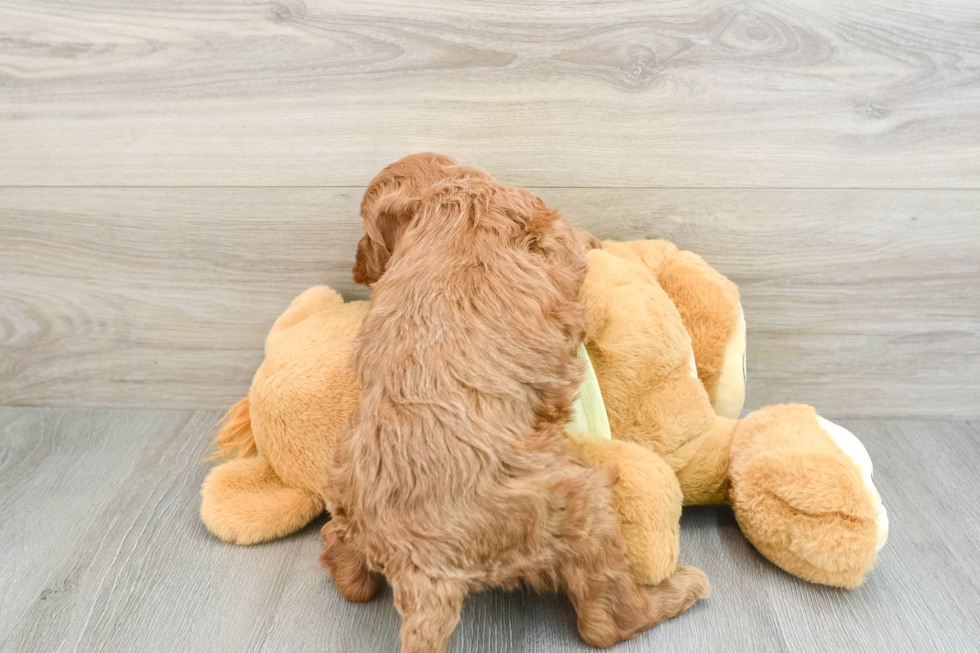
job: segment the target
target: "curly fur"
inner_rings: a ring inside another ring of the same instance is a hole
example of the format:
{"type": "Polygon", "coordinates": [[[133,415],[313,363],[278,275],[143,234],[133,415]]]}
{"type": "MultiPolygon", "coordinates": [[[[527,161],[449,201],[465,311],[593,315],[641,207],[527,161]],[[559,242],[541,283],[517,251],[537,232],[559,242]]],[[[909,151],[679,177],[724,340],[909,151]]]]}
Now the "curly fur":
{"type": "Polygon", "coordinates": [[[445,650],[466,593],[492,587],[513,588],[523,581],[540,590],[565,590],[577,610],[579,631],[588,644],[605,647],[631,637],[683,611],[710,590],[702,572],[686,566],[658,586],[643,587],[634,580],[612,502],[616,468],[592,466],[570,443],[564,429],[584,368],[574,354],[586,331],[586,308],[578,293],[586,272],[586,252],[598,244],[526,190],[497,184],[488,174],[435,154],[411,156],[386,168],[368,187],[362,207],[366,235],[358,247],[355,278],[374,287],[370,308],[356,340],[351,366],[364,394],[361,406],[338,437],[327,471],[327,486],[334,489],[321,560],[330,569],[341,592],[353,601],[371,597],[382,574],[391,585],[402,620],[402,653],[445,650]]]}

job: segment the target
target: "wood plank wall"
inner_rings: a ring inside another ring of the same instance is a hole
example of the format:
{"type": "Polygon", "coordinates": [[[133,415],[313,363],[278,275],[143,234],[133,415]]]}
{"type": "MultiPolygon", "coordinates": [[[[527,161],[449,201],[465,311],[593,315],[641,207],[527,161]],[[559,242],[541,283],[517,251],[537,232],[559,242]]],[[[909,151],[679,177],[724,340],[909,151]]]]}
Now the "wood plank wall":
{"type": "Polygon", "coordinates": [[[260,360],[264,333],[293,295],[324,282],[352,297],[365,296],[349,279],[354,247],[361,232],[356,209],[363,187],[382,166],[414,150],[440,151],[494,172],[501,181],[531,188],[580,225],[607,239],[666,238],[698,253],[741,286],[749,330],[747,407],[786,401],[811,402],[827,415],[861,417],[966,417],[980,415],[980,6],[971,0],[686,1],[456,2],[156,0],[1,0],[0,5],[0,404],[223,408],[244,394],[260,360]]]}

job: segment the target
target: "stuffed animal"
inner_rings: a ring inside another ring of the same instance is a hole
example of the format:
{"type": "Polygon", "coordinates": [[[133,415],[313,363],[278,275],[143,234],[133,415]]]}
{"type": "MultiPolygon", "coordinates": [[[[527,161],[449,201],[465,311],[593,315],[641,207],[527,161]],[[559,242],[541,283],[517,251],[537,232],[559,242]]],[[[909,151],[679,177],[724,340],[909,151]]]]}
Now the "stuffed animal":
{"type": "MultiPolygon", "coordinates": [[[[595,464],[617,466],[620,474],[613,494],[636,580],[655,585],[669,576],[677,565],[681,505],[729,503],[745,536],[770,562],[807,581],[842,587],[856,587],[871,568],[888,533],[888,518],[872,479],[869,455],[856,437],[803,405],[769,406],[738,420],[744,397],[745,326],[736,286],[698,257],[663,241],[609,242],[590,253],[588,273],[582,291],[589,305],[589,325],[585,345],[604,408],[611,440],[584,428],[569,429],[570,443],[595,464]]],[[[213,469],[203,484],[201,515],[208,528],[221,539],[238,544],[250,544],[281,537],[304,526],[323,511],[332,497],[322,474],[336,433],[360,403],[360,391],[346,363],[368,302],[344,302],[336,292],[320,285],[301,294],[274,324],[266,342],[266,359],[255,375],[249,395],[230,410],[217,437],[218,457],[229,460],[213,469]]]]}

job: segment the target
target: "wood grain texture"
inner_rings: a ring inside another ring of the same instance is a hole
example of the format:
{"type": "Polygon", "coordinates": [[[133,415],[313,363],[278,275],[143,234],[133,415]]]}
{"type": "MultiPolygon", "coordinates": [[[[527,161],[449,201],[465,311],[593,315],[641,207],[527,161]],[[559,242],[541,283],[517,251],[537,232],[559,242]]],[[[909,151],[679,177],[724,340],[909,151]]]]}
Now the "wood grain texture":
{"type": "MultiPolygon", "coordinates": [[[[237,547],[218,542],[198,520],[199,486],[207,469],[197,461],[207,451],[216,412],[0,408],[0,617],[0,650],[24,653],[59,650],[96,651],[296,651],[354,653],[396,650],[399,620],[388,589],[366,605],[346,603],[317,563],[320,520],[296,535],[266,545],[237,547]]],[[[980,589],[980,485],[974,471],[980,463],[980,432],[975,422],[857,421],[841,423],[863,439],[875,464],[875,478],[892,521],[891,536],[866,584],[851,592],[806,584],[771,566],[744,540],[728,507],[687,508],[682,519],[681,560],[706,570],[715,594],[682,616],[617,647],[617,652],[674,651],[679,653],[713,651],[815,652],[978,651],[980,589]]],[[[451,653],[552,653],[591,650],[576,636],[574,612],[565,598],[521,592],[488,592],[468,597],[450,648],[451,653]]]]}
{"type": "Polygon", "coordinates": [[[550,2],[291,0],[272,2],[157,0],[135,3],[125,0],[2,0],[0,12],[0,185],[363,185],[384,165],[410,152],[435,149],[496,172],[505,182],[528,186],[976,188],[980,175],[980,4],[966,0],[809,0],[654,2],[647,0],[550,2]]]}
{"type": "MultiPolygon", "coordinates": [[[[8,189],[0,195],[0,404],[152,407],[224,409],[245,394],[261,358],[265,333],[293,297],[312,284],[327,283],[351,298],[367,296],[350,278],[353,254],[362,230],[357,213],[359,189],[8,189]]],[[[792,400],[814,404],[821,412],[842,416],[977,416],[980,382],[980,192],[571,189],[535,189],[575,223],[606,239],[664,238],[696,252],[740,285],[748,327],[748,408],[792,400]]]]}

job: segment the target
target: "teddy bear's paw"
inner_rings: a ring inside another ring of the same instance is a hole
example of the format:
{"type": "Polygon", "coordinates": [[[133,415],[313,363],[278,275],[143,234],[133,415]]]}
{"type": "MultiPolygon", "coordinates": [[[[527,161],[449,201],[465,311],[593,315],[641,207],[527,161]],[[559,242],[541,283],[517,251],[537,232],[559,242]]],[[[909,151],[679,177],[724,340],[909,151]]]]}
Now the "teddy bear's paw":
{"type": "Polygon", "coordinates": [[[862,582],[864,574],[871,569],[888,532],[887,514],[871,478],[871,462],[864,447],[850,432],[818,416],[811,407],[800,405],[769,406],[741,420],[733,437],[730,466],[731,498],[736,517],[747,537],[760,552],[783,569],[812,582],[844,587],[854,587],[862,582]]]}
{"type": "Polygon", "coordinates": [[[872,498],[875,506],[879,513],[875,520],[877,525],[876,552],[881,550],[887,539],[889,531],[889,522],[886,509],[882,502],[880,495],[873,481],[873,468],[871,459],[864,445],[854,434],[840,426],[817,415],[818,424],[832,439],[845,455],[851,458],[861,471],[861,477],[872,498]]]}
{"type": "Polygon", "coordinates": [[[201,519],[212,533],[224,541],[241,545],[248,545],[282,537],[302,527],[323,511],[323,500],[305,489],[286,486],[277,476],[265,458],[258,456],[234,460],[217,466],[209,473],[202,486],[201,519]]]}
{"type": "Polygon", "coordinates": [[[751,463],[732,475],[732,503],[737,520],[749,541],[764,555],[786,571],[812,582],[851,588],[859,584],[876,559],[878,534],[877,512],[862,482],[850,465],[842,465],[839,457],[825,452],[807,452],[774,450],[755,456],[751,463]]]}
{"type": "Polygon", "coordinates": [[[889,531],[889,522],[886,509],[882,502],[880,495],[873,481],[873,468],[871,459],[864,445],[854,434],[840,426],[822,417],[816,416],[820,428],[826,432],[845,455],[852,459],[861,471],[861,477],[879,514],[875,519],[877,527],[876,552],[881,550],[887,539],[889,531]]]}

